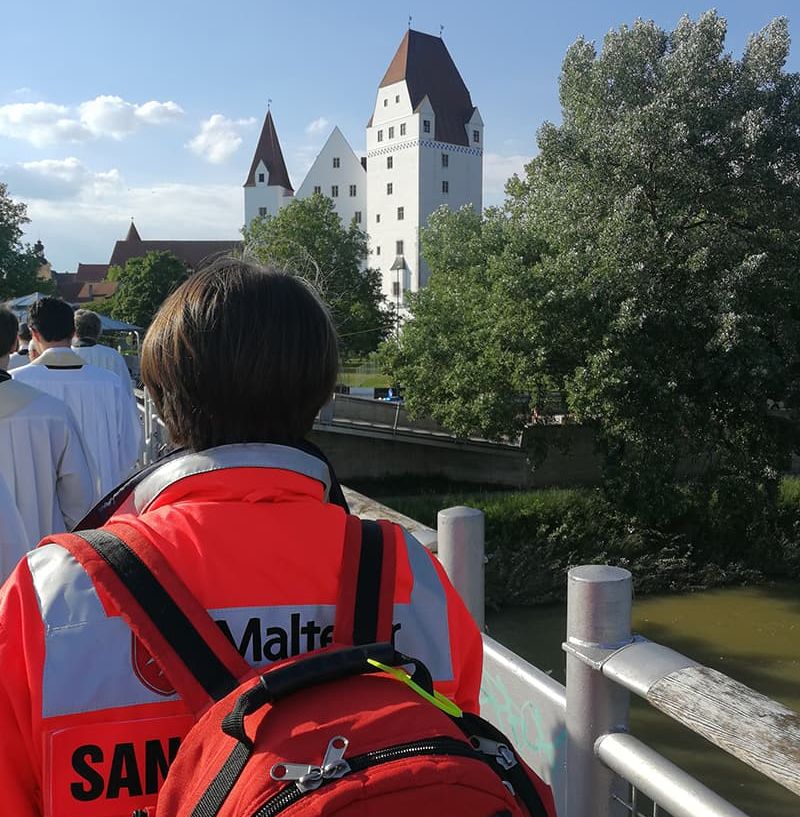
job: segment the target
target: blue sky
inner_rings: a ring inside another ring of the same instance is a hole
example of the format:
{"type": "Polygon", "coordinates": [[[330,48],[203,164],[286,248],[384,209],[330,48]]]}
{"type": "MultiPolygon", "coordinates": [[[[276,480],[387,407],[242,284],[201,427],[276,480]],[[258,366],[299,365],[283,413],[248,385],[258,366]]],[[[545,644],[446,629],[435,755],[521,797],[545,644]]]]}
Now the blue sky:
{"type": "MultiPolygon", "coordinates": [[[[295,189],[334,125],[338,124],[357,152],[361,151],[378,84],[412,16],[412,27],[435,35],[444,24],[444,39],[485,121],[485,204],[500,203],[504,180],[535,153],[535,132],[544,120],[559,120],[558,75],[565,50],[580,34],[600,43],[606,31],[644,16],[670,29],[684,12],[696,18],[709,3],[581,0],[554,2],[496,0],[492,4],[447,0],[399,4],[309,0],[301,3],[241,0],[139,0],[128,4],[113,0],[28,0],[4,4],[0,75],[0,178],[30,209],[29,239],[42,238],[49,258],[59,271],[73,271],[79,261],[104,263],[133,215],[143,238],[236,238],[242,219],[242,187],[269,98],[295,189]]],[[[735,0],[715,4],[728,21],[728,49],[739,54],[748,36],[776,16],[787,15],[795,42],[800,27],[800,6],[789,2],[735,0]]],[[[798,70],[798,48],[794,46],[788,68],[798,70]]]]}

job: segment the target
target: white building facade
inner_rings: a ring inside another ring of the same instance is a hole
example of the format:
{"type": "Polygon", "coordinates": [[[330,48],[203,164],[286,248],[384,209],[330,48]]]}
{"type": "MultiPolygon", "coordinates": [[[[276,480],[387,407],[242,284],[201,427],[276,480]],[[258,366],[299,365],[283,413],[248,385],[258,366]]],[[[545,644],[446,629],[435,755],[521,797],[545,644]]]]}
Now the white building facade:
{"type": "MultiPolygon", "coordinates": [[[[331,198],[345,228],[354,220],[369,236],[368,266],[381,271],[383,295],[403,314],[404,292],[415,292],[426,285],[430,272],[421,254],[420,233],[431,213],[444,204],[455,210],[467,205],[482,211],[483,121],[442,39],[408,29],[379,86],[373,112],[366,130],[366,161],[357,156],[336,126],[297,191],[296,198],[305,198],[318,192],[331,198]]],[[[245,186],[245,223],[260,215],[273,215],[294,197],[272,117],[268,112],[245,186]]]]}
{"type": "Polygon", "coordinates": [[[331,198],[344,226],[348,227],[354,218],[361,230],[366,230],[367,176],[366,169],[345,138],[338,127],[335,127],[307,174],[295,197],[303,200],[317,192],[331,198]]]}

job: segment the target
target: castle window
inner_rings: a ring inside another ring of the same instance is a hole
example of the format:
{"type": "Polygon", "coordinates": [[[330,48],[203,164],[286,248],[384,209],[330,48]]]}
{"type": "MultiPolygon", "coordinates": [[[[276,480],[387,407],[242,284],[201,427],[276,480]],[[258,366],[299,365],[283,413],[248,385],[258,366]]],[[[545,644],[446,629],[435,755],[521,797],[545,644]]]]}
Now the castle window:
{"type": "Polygon", "coordinates": [[[375,254],[379,256],[381,253],[381,249],[379,245],[375,247],[375,254]]]}
{"type": "Polygon", "coordinates": [[[423,130],[426,134],[431,132],[431,125],[430,120],[423,120],[423,130]]]}
{"type": "Polygon", "coordinates": [[[392,281],[392,297],[398,298],[400,294],[400,285],[399,281],[392,281]]]}
{"type": "Polygon", "coordinates": [[[388,104],[388,97],[386,98],[384,98],[383,103],[385,108],[388,104]]]}
{"type": "Polygon", "coordinates": [[[349,194],[351,197],[355,197],[357,193],[357,186],[353,184],[349,185],[349,194]]]}
{"type": "Polygon", "coordinates": [[[404,241],[402,240],[397,240],[396,243],[396,255],[403,255],[404,253],[404,241]]]}
{"type": "Polygon", "coordinates": [[[382,142],[383,140],[383,132],[382,130],[378,130],[377,135],[377,140],[378,142],[382,142]]]}
{"type": "Polygon", "coordinates": [[[449,192],[449,181],[447,180],[443,180],[442,183],[442,193],[444,194],[448,194],[449,192]]]}
{"type": "Polygon", "coordinates": [[[389,139],[393,139],[395,134],[394,133],[394,126],[392,126],[388,128],[388,137],[389,139]]]}
{"type": "Polygon", "coordinates": [[[406,123],[401,123],[400,126],[400,136],[402,136],[406,135],[406,123]]]}
{"type": "Polygon", "coordinates": [[[258,210],[258,216],[263,217],[267,215],[267,208],[265,207],[259,207],[258,210]]]}
{"type": "Polygon", "coordinates": [[[321,186],[317,185],[315,185],[313,191],[316,194],[321,194],[321,186]]]}
{"type": "Polygon", "coordinates": [[[401,96],[397,95],[395,97],[395,103],[399,103],[400,101],[400,97],[401,96]]]}
{"type": "Polygon", "coordinates": [[[478,143],[480,142],[480,134],[479,130],[475,129],[477,130],[473,130],[473,142],[478,143]]]}
{"type": "Polygon", "coordinates": [[[340,168],[340,157],[333,157],[333,168],[337,169],[340,168]]]}
{"type": "Polygon", "coordinates": [[[391,183],[387,183],[387,186],[386,191],[387,195],[392,195],[393,193],[393,183],[389,182],[391,183]]]}
{"type": "Polygon", "coordinates": [[[258,180],[261,182],[265,181],[264,180],[264,175],[263,173],[259,173],[258,176],[258,180]]]}
{"type": "Polygon", "coordinates": [[[380,223],[381,219],[380,213],[377,213],[376,216],[376,223],[380,223]]]}
{"type": "Polygon", "coordinates": [[[449,165],[449,155],[446,153],[442,153],[441,156],[441,163],[443,168],[447,168],[449,165]]]}
{"type": "Polygon", "coordinates": [[[338,197],[339,193],[339,190],[338,185],[332,185],[331,190],[331,197],[334,198],[338,197]]]}
{"type": "Polygon", "coordinates": [[[397,220],[404,220],[404,206],[403,208],[402,206],[397,208],[397,220]]]}
{"type": "Polygon", "coordinates": [[[387,169],[392,169],[393,167],[393,156],[388,156],[386,160],[386,165],[387,169]]]}
{"type": "Polygon", "coordinates": [[[362,223],[362,212],[360,211],[355,211],[354,215],[354,219],[355,223],[360,224],[362,223]]]}

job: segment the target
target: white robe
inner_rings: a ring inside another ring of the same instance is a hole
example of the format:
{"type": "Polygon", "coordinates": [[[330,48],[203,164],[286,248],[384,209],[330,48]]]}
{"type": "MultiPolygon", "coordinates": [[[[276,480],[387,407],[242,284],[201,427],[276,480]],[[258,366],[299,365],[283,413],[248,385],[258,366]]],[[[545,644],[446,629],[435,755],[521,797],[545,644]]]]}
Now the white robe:
{"type": "Polygon", "coordinates": [[[24,554],[31,549],[27,542],[27,537],[23,524],[8,488],[0,476],[0,583],[4,582],[24,554]]]}
{"type": "Polygon", "coordinates": [[[112,371],[119,376],[124,386],[129,387],[132,392],[133,385],[129,370],[122,355],[115,349],[99,344],[88,346],[72,346],[73,351],[82,357],[89,364],[112,371]]]}
{"type": "Polygon", "coordinates": [[[59,347],[45,350],[34,362],[11,373],[14,379],[36,387],[64,401],[71,409],[93,461],[93,465],[99,478],[101,495],[108,493],[130,474],[138,456],[142,429],[130,410],[130,396],[125,392],[118,376],[110,372],[88,364],[69,348],[59,347]]]}
{"type": "Polygon", "coordinates": [[[71,529],[86,513],[99,497],[99,482],[93,475],[89,456],[77,425],[70,411],[62,401],[21,382],[12,380],[0,383],[0,476],[9,488],[26,530],[27,549],[32,548],[46,535],[71,529]]]}
{"type": "Polygon", "coordinates": [[[26,365],[31,362],[28,352],[28,347],[25,347],[25,354],[21,354],[17,352],[11,354],[8,367],[9,370],[26,365]]]}

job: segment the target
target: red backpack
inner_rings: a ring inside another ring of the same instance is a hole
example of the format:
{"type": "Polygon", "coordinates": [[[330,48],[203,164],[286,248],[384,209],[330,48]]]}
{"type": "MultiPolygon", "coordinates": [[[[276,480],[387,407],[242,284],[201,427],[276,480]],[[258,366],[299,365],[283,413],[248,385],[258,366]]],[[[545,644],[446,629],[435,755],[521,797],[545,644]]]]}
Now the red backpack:
{"type": "Polygon", "coordinates": [[[527,767],[505,737],[487,721],[464,711],[434,690],[430,674],[421,662],[398,652],[391,643],[395,559],[393,537],[383,535],[382,524],[348,517],[333,646],[277,663],[261,673],[249,666],[153,545],[126,525],[114,524],[107,529],[53,537],[76,557],[96,584],[108,594],[139,639],[155,658],[198,720],[183,740],[160,792],[156,809],[136,810],[132,817],[312,817],[443,817],[556,817],[550,789],[527,767]]]}

